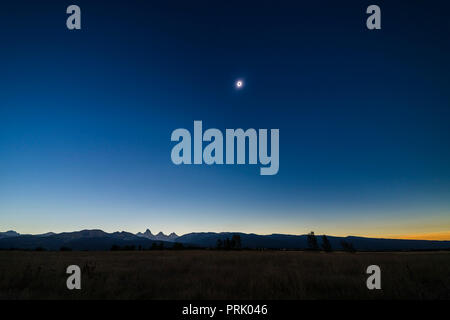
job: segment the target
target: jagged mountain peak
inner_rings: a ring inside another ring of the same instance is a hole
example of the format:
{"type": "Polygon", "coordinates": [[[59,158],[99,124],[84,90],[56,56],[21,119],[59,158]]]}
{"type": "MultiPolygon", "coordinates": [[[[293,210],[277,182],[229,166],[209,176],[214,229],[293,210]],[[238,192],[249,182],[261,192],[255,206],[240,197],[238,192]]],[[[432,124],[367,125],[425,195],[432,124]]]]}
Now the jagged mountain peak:
{"type": "Polygon", "coordinates": [[[148,228],[144,233],[140,232],[137,233],[136,236],[141,237],[143,237],[151,240],[166,241],[172,241],[179,237],[178,236],[173,232],[169,235],[164,234],[162,231],[161,231],[154,235],[151,232],[148,228]]]}
{"type": "Polygon", "coordinates": [[[136,233],[136,236],[148,238],[148,239],[152,239],[154,236],[150,230],[151,229],[147,228],[144,233],[140,232],[136,233]]]}

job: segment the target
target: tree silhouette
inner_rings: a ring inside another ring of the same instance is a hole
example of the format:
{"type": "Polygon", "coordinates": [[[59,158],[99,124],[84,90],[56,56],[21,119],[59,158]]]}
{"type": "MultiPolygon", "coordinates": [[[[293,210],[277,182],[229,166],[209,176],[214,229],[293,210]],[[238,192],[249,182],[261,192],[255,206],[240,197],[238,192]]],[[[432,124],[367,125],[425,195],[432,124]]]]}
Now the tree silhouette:
{"type": "Polygon", "coordinates": [[[226,238],[224,242],[224,246],[225,250],[230,250],[231,246],[231,242],[229,238],[226,238]]]}
{"type": "Polygon", "coordinates": [[[332,247],[331,244],[328,239],[326,235],[323,235],[322,238],[322,247],[325,252],[330,252],[332,251],[332,247]]]}
{"type": "Polygon", "coordinates": [[[319,250],[319,246],[317,240],[317,239],[313,231],[311,231],[307,236],[308,248],[311,250],[317,251],[319,250]]]}
{"type": "Polygon", "coordinates": [[[217,239],[217,241],[216,248],[220,250],[223,248],[223,241],[221,239],[217,239]]]}
{"type": "Polygon", "coordinates": [[[232,237],[232,248],[237,249],[241,249],[241,239],[240,235],[236,234],[235,233],[232,237]]]}

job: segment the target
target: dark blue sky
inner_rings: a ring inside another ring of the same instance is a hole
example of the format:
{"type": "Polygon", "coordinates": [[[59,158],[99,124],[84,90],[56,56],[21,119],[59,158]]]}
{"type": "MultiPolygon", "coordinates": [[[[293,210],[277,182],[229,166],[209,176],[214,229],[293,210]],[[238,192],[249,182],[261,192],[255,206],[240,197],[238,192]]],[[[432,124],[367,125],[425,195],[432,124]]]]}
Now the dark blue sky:
{"type": "Polygon", "coordinates": [[[226,231],[304,233],[313,230],[320,233],[380,236],[450,231],[450,80],[449,5],[442,1],[345,1],[289,1],[24,1],[2,3],[0,18],[0,228],[32,233],[93,228],[140,231],[148,227],[155,232],[226,231]],[[233,166],[175,166],[170,159],[172,131],[178,128],[193,130],[193,120],[203,120],[203,128],[280,128],[280,170],[276,176],[259,176],[259,165],[233,166]],[[69,31],[66,27],[66,7],[71,4],[80,5],[82,13],[82,31],[69,31]],[[382,13],[382,30],[370,31],[366,28],[366,7],[378,3],[382,13]],[[245,87],[237,92],[234,87],[235,79],[244,79],[245,87]]]}

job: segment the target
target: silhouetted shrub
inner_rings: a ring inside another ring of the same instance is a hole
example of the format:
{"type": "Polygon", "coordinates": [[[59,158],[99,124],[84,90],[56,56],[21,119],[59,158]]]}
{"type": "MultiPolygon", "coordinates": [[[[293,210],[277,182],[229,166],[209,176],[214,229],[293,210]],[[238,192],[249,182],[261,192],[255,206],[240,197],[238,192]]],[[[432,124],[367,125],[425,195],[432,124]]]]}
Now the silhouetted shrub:
{"type": "Polygon", "coordinates": [[[73,250],[69,247],[63,246],[60,248],[60,251],[71,251],[73,250]]]}

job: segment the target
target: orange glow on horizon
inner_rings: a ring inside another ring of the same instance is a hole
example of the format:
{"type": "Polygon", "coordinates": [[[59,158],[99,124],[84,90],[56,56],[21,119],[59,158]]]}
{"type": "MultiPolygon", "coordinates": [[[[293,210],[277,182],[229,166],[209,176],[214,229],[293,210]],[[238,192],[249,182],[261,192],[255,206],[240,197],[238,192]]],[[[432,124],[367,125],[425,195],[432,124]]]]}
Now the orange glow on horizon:
{"type": "Polygon", "coordinates": [[[403,239],[424,240],[450,240],[450,231],[445,231],[441,232],[426,233],[420,234],[414,234],[396,235],[390,236],[387,238],[398,239],[403,239]]]}

